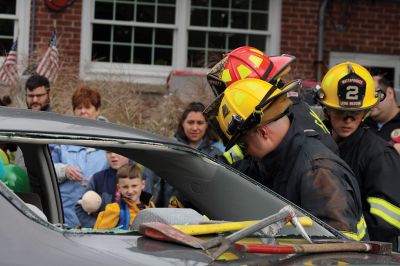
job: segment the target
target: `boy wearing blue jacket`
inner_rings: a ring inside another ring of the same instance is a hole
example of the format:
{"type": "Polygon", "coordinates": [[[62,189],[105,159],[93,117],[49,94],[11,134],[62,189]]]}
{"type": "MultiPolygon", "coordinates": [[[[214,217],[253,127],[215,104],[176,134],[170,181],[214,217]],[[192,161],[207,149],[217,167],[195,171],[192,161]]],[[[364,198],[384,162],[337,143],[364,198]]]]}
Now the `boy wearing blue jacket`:
{"type": "MultiPolygon", "coordinates": [[[[116,189],[116,174],[118,169],[124,165],[128,164],[129,160],[128,158],[113,152],[106,152],[106,157],[109,164],[109,168],[99,172],[95,173],[92,178],[89,179],[85,193],[91,190],[95,192],[100,195],[102,203],[100,206],[99,211],[104,210],[105,205],[109,203],[114,202],[118,196],[116,189]]],[[[97,216],[98,212],[89,214],[85,212],[80,204],[76,204],[75,211],[80,223],[81,227],[86,227],[91,228],[94,226],[97,216]]]]}

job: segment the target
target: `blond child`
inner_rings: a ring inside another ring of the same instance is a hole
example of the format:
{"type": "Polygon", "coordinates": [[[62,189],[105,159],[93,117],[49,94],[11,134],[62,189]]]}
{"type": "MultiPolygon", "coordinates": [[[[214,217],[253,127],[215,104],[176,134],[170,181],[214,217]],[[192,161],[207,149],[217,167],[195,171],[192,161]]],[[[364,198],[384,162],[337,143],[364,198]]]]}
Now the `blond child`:
{"type": "Polygon", "coordinates": [[[133,222],[137,214],[141,209],[150,208],[155,208],[154,204],[151,200],[152,195],[144,191],[143,191],[145,184],[144,180],[142,178],[141,170],[137,165],[127,164],[118,169],[116,177],[117,181],[117,190],[119,191],[121,198],[116,202],[106,205],[105,210],[99,213],[94,228],[97,229],[112,229],[117,227],[123,229],[128,229],[133,222]]]}

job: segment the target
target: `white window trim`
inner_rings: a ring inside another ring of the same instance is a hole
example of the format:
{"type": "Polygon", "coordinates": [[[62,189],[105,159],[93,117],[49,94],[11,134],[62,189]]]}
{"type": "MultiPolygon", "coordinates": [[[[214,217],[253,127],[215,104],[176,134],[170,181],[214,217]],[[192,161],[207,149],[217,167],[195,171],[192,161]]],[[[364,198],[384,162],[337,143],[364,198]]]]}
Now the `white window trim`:
{"type": "MultiPolygon", "coordinates": [[[[15,16],[11,14],[10,18],[15,18],[14,35],[14,42],[17,36],[18,39],[17,56],[18,71],[20,73],[25,70],[29,57],[29,44],[30,22],[31,0],[16,0],[16,12],[15,16]]],[[[1,62],[3,62],[5,58],[4,56],[1,56],[1,62]]]]}
{"type": "MultiPolygon", "coordinates": [[[[172,70],[181,70],[197,72],[204,72],[208,69],[192,68],[186,67],[186,62],[187,42],[188,36],[187,32],[190,13],[190,0],[177,0],[176,11],[173,50],[172,66],[159,66],[151,65],[129,64],[98,62],[91,62],[91,28],[94,9],[93,1],[86,0],[82,2],[82,21],[81,38],[80,61],[80,77],[85,80],[97,80],[102,79],[124,81],[148,84],[165,84],[167,77],[172,70]]],[[[265,51],[268,55],[278,55],[280,51],[281,10],[282,4],[282,0],[270,0],[269,23],[270,30],[267,32],[270,36],[267,40],[266,46],[269,48],[265,51]]]]}
{"type": "Polygon", "coordinates": [[[347,61],[351,61],[360,64],[364,66],[385,67],[394,68],[394,88],[400,88],[400,56],[395,55],[377,54],[358,53],[342,52],[330,52],[329,61],[329,66],[330,68],[339,63],[347,61]]]}

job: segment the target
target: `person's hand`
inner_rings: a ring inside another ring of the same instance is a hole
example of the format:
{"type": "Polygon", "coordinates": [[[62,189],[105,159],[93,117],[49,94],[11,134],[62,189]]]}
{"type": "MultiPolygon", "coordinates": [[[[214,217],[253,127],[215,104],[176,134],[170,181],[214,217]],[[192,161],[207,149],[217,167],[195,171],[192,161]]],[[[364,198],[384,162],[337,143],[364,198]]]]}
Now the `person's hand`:
{"type": "Polygon", "coordinates": [[[72,181],[82,181],[84,178],[81,173],[79,169],[71,165],[70,165],[65,168],[65,174],[66,178],[72,181]]]}

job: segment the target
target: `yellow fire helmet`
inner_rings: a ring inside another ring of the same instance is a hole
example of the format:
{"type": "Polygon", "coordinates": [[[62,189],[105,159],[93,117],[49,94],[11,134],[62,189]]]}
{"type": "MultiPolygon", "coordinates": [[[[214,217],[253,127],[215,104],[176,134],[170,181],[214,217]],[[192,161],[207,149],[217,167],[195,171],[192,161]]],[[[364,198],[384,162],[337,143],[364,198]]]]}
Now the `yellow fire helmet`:
{"type": "Polygon", "coordinates": [[[258,125],[272,122],[284,116],[292,103],[287,97],[286,93],[300,86],[300,80],[296,80],[289,83],[280,89],[276,86],[262,80],[254,78],[249,78],[233,82],[204,112],[209,118],[210,123],[219,134],[226,144],[226,150],[230,149],[246,131],[258,125]]]}
{"type": "Polygon", "coordinates": [[[370,73],[361,65],[351,62],[345,62],[332,67],[326,74],[321,83],[321,87],[317,89],[317,98],[320,102],[322,104],[328,107],[341,110],[364,110],[369,109],[378,104],[382,97],[381,93],[375,89],[374,81],[370,73]]]}

